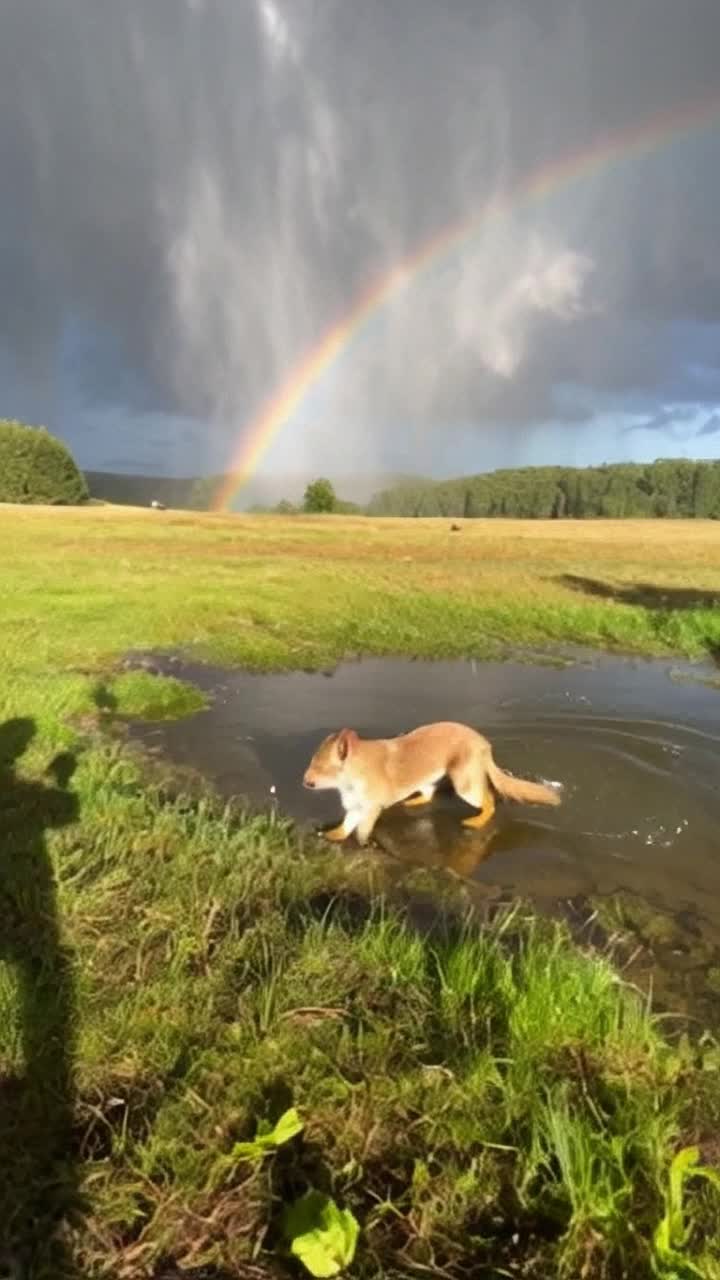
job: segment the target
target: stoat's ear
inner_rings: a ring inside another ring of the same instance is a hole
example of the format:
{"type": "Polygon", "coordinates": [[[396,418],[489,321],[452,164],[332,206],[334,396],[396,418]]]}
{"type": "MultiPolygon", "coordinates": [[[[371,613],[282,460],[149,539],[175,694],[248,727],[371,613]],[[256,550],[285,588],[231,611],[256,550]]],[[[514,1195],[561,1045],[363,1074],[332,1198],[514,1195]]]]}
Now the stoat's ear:
{"type": "Polygon", "coordinates": [[[337,737],[337,747],[338,755],[341,761],[345,761],[358,739],[358,735],[354,730],[345,728],[341,730],[337,737]]]}

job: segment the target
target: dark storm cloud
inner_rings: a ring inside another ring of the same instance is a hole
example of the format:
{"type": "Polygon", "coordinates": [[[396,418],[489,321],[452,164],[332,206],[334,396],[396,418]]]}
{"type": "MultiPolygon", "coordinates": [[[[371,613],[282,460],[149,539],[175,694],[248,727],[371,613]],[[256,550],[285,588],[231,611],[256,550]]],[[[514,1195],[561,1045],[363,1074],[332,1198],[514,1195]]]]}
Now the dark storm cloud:
{"type": "Polygon", "coordinates": [[[720,414],[712,414],[697,431],[698,436],[705,436],[720,434],[720,414]]]}
{"type": "MultiPolygon", "coordinates": [[[[476,209],[518,177],[608,131],[620,131],[706,95],[717,86],[720,10],[716,0],[452,0],[7,0],[0,19],[0,149],[4,187],[0,214],[0,344],[16,399],[72,430],[73,413],[111,405],[108,456],[117,456],[119,411],[127,413],[122,453],[142,452],[142,423],[160,415],[181,414],[186,425],[177,438],[186,448],[188,418],[241,424],[365,284],[425,236],[476,209]]],[[[343,427],[380,458],[383,430],[394,421],[420,422],[432,444],[452,422],[489,422],[521,428],[539,420],[581,421],[590,413],[557,393],[570,382],[592,394],[640,396],[680,405],[720,396],[720,367],[713,329],[720,321],[720,261],[717,220],[720,173],[718,140],[708,135],[604,171],[546,203],[485,227],[440,269],[406,291],[333,371],[311,416],[322,439],[343,427]]]]}
{"type": "Polygon", "coordinates": [[[646,432],[665,432],[679,425],[683,427],[687,424],[690,431],[698,416],[698,405],[674,405],[664,407],[648,416],[642,417],[638,420],[623,428],[623,434],[629,434],[641,431],[646,432]]]}

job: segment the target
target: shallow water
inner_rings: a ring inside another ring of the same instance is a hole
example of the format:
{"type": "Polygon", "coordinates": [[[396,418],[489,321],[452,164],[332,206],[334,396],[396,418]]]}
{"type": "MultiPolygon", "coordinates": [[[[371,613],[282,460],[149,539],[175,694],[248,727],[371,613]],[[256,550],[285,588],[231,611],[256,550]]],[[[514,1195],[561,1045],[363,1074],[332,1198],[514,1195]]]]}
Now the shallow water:
{"type": "Polygon", "coordinates": [[[160,725],[134,725],[130,733],[174,762],[203,772],[225,796],[243,796],[264,806],[272,803],[302,824],[323,825],[340,817],[338,796],[304,791],[301,775],[316,745],[327,732],[349,725],[365,736],[393,735],[434,719],[459,719],[490,737],[498,764],[517,775],[563,782],[564,802],[558,810],[500,804],[496,823],[487,833],[470,833],[459,824],[468,811],[452,794],[440,796],[426,809],[388,811],[375,828],[377,841],[386,852],[419,864],[449,867],[483,885],[537,900],[629,892],[676,914],[687,910],[701,917],[720,939],[720,691],[690,680],[703,671],[668,663],[601,657],[559,669],[511,663],[369,660],[341,665],[333,673],[256,675],[154,657],[151,666],[193,682],[212,695],[211,707],[193,717],[160,725]]]}

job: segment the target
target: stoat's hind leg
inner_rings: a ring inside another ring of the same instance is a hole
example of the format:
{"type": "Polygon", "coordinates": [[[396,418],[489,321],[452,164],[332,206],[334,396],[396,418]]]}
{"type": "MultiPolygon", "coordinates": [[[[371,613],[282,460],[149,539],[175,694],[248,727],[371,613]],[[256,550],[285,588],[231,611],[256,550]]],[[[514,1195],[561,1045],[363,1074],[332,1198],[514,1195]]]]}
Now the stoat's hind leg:
{"type": "Polygon", "coordinates": [[[476,830],[484,828],[493,818],[495,811],[495,798],[485,772],[478,770],[476,761],[468,761],[449,770],[449,776],[457,795],[469,805],[482,811],[462,821],[464,826],[476,830]]]}
{"type": "Polygon", "coordinates": [[[429,803],[433,798],[436,788],[436,784],[431,784],[422,787],[414,794],[403,802],[405,807],[413,807],[429,803]]]}
{"type": "MultiPolygon", "coordinates": [[[[479,813],[463,820],[463,826],[473,829],[479,830],[487,826],[491,821],[495,812],[495,800],[492,792],[488,786],[485,792],[484,800],[479,813]]],[[[475,805],[475,801],[467,801],[475,805]]]]}

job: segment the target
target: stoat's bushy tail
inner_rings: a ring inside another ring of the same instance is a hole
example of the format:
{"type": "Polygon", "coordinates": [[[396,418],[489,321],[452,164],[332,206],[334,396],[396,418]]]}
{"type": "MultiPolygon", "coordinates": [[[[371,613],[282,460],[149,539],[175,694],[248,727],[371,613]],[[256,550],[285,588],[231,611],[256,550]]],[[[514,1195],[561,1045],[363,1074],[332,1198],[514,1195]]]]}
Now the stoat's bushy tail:
{"type": "Polygon", "coordinates": [[[561,803],[561,794],[558,790],[544,784],[516,778],[500,769],[492,760],[488,766],[488,775],[493,786],[500,796],[521,803],[557,806],[561,803]]]}

